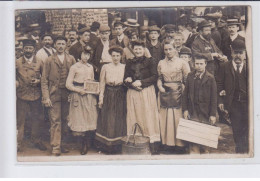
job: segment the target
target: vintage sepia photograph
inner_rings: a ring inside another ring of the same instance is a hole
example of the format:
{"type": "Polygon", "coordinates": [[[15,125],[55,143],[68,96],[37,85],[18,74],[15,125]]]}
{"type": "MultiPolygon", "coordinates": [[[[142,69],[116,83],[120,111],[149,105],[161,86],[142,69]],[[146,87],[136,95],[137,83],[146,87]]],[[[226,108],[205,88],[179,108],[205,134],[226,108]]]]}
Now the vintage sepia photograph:
{"type": "Polygon", "coordinates": [[[137,160],[201,158],[213,159],[224,158],[250,158],[254,156],[252,80],[252,51],[251,6],[191,6],[151,7],[89,8],[85,7],[61,9],[15,9],[15,40],[16,110],[17,162],[63,160],[137,160]]]}

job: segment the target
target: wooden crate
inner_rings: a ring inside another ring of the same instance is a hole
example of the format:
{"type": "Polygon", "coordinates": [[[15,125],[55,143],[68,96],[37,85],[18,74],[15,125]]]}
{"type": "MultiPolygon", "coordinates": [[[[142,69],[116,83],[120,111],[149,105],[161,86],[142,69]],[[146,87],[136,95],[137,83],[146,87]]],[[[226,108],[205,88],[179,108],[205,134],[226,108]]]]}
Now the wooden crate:
{"type": "Polygon", "coordinates": [[[199,144],[207,146],[214,148],[217,148],[218,146],[218,140],[220,133],[220,128],[218,127],[205,124],[197,122],[190,120],[186,120],[182,118],[180,118],[179,123],[177,130],[177,138],[183,140],[190,142],[199,144]]]}

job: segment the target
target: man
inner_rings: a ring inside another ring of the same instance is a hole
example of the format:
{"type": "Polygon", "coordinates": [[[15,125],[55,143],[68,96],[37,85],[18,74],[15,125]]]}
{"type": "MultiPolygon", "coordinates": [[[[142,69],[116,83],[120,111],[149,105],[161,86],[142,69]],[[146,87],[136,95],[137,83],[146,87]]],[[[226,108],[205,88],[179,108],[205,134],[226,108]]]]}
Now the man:
{"type": "Polygon", "coordinates": [[[148,34],[150,42],[149,40],[147,43],[147,47],[152,57],[156,60],[157,64],[160,63],[158,62],[164,58],[164,51],[162,46],[160,42],[159,41],[160,32],[160,28],[156,26],[151,26],[148,28],[149,36],[148,34]]]}
{"type": "Polygon", "coordinates": [[[36,41],[35,50],[36,53],[41,47],[40,43],[40,39],[41,27],[40,28],[39,24],[36,23],[34,24],[29,25],[29,31],[28,35],[29,39],[32,39],[36,41]]]}
{"type": "Polygon", "coordinates": [[[116,38],[112,39],[111,42],[111,46],[118,45],[122,47],[123,48],[127,47],[129,44],[129,40],[127,36],[125,36],[124,32],[125,28],[123,23],[119,21],[118,21],[114,23],[114,29],[116,33],[117,37],[116,35],[116,38]]]}
{"type": "Polygon", "coordinates": [[[67,44],[68,44],[67,47],[68,49],[74,45],[78,42],[78,37],[77,30],[75,29],[70,29],[68,32],[68,34],[69,40],[67,44]]]}
{"type": "Polygon", "coordinates": [[[229,37],[227,37],[224,41],[223,39],[222,49],[223,53],[228,57],[228,60],[232,60],[231,51],[231,47],[232,42],[240,40],[245,42],[245,38],[238,34],[240,24],[238,20],[239,19],[228,19],[227,21],[227,25],[229,33],[229,37]]]}
{"type": "Polygon", "coordinates": [[[110,27],[107,25],[101,25],[99,30],[100,32],[100,38],[98,42],[97,43],[97,47],[94,53],[94,58],[93,56],[92,62],[89,62],[94,66],[95,72],[95,78],[97,79],[99,78],[99,74],[103,65],[108,63],[112,62],[112,58],[108,51],[110,46],[109,35],[110,37],[110,27]]]}
{"type": "Polygon", "coordinates": [[[186,47],[191,48],[192,44],[194,40],[199,34],[197,31],[197,23],[191,20],[186,24],[186,26],[188,31],[190,32],[189,36],[188,36],[186,41],[185,44],[186,47]]]}
{"type": "Polygon", "coordinates": [[[214,41],[211,37],[211,25],[208,21],[204,20],[198,24],[198,28],[197,30],[200,34],[195,39],[192,44],[192,51],[193,55],[202,55],[206,57],[207,57],[207,64],[206,68],[208,72],[215,76],[218,70],[221,63],[227,61],[227,57],[223,55],[221,51],[216,45],[214,41]]]}
{"type": "Polygon", "coordinates": [[[249,122],[248,111],[248,73],[246,55],[246,51],[245,42],[242,40],[237,40],[231,43],[231,52],[232,60],[223,64],[220,70],[217,81],[218,85],[219,99],[219,107],[221,111],[227,110],[229,114],[231,122],[233,133],[234,140],[236,145],[236,153],[248,153],[248,131],[249,127],[248,126],[249,122]]]}
{"type": "Polygon", "coordinates": [[[47,58],[55,53],[57,51],[52,47],[53,43],[53,39],[52,35],[48,34],[46,34],[42,36],[42,40],[43,46],[36,54],[36,58],[40,60],[44,63],[47,58]]]}
{"type": "Polygon", "coordinates": [[[144,42],[146,46],[147,44],[148,38],[147,40],[148,34],[148,28],[150,27],[146,26],[141,26],[140,29],[140,40],[144,42]]]}
{"type": "Polygon", "coordinates": [[[30,113],[31,125],[32,130],[31,131],[31,140],[36,148],[43,150],[48,150],[42,142],[42,131],[44,122],[43,115],[43,108],[41,102],[41,87],[40,89],[41,66],[42,62],[36,58],[34,54],[35,52],[36,40],[27,39],[23,41],[23,49],[24,55],[16,61],[16,74],[17,108],[17,128],[18,132],[17,137],[17,146],[18,152],[22,151],[23,149],[24,128],[26,119],[28,113],[30,113]]]}
{"type": "Polygon", "coordinates": [[[221,35],[217,27],[218,21],[219,21],[219,17],[218,16],[214,16],[214,15],[210,13],[211,14],[207,14],[206,17],[206,18],[211,25],[211,36],[218,48],[221,49],[222,41],[221,35]]]}
{"type": "Polygon", "coordinates": [[[172,24],[166,24],[165,26],[164,24],[165,36],[163,42],[167,40],[168,41],[172,41],[170,42],[174,43],[174,40],[173,40],[175,32],[176,32],[176,26],[172,24]]]}
{"type": "Polygon", "coordinates": [[[51,121],[50,135],[51,133],[50,143],[52,147],[52,154],[58,157],[61,153],[67,153],[68,151],[62,146],[61,141],[62,134],[65,130],[67,122],[67,118],[69,111],[69,105],[68,98],[69,92],[65,86],[70,67],[75,63],[75,59],[70,55],[65,52],[67,40],[65,37],[60,36],[55,39],[55,45],[57,52],[48,58],[45,62],[43,68],[43,72],[41,80],[42,91],[43,97],[43,101],[44,105],[48,108],[50,123],[51,121]]]}
{"type": "Polygon", "coordinates": [[[90,43],[92,48],[95,49],[98,41],[99,39],[99,33],[100,23],[95,21],[94,21],[90,27],[90,33],[91,31],[90,36],[90,43]]]}
{"type": "MultiPolygon", "coordinates": [[[[216,123],[217,99],[217,88],[215,79],[213,75],[206,70],[207,58],[202,55],[195,55],[195,70],[189,73],[187,79],[183,95],[182,106],[183,113],[184,119],[190,119],[195,121],[213,125],[216,123]]],[[[203,146],[199,146],[198,144],[190,143],[190,152],[199,154],[202,148],[206,153],[208,148],[203,146]]]]}
{"type": "Polygon", "coordinates": [[[81,27],[83,28],[79,29],[78,33],[79,33],[80,40],[72,46],[71,46],[69,50],[69,54],[73,56],[77,62],[78,61],[81,59],[81,53],[82,53],[85,46],[90,46],[92,49],[93,47],[91,45],[90,40],[90,28],[88,27],[81,27]]]}
{"type": "Polygon", "coordinates": [[[188,48],[185,46],[184,45],[184,37],[182,33],[178,32],[177,31],[174,35],[174,39],[173,37],[174,42],[174,46],[178,53],[180,53],[180,50],[184,47],[188,48]]]}
{"type": "Polygon", "coordinates": [[[187,29],[184,22],[180,22],[178,25],[178,30],[181,34],[182,32],[183,37],[184,37],[183,41],[185,44],[187,40],[192,34],[192,32],[187,29]]]}

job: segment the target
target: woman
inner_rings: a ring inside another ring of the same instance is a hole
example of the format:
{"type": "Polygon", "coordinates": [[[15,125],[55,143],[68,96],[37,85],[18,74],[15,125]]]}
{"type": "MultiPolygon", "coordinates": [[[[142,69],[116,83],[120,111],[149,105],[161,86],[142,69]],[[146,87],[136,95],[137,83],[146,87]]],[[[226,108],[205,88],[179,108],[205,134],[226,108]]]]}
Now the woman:
{"type": "Polygon", "coordinates": [[[133,50],[136,56],[136,58],[127,61],[126,65],[125,76],[125,82],[128,87],[127,96],[127,133],[128,135],[132,134],[132,129],[135,123],[139,124],[143,130],[145,136],[148,136],[150,139],[150,145],[152,154],[157,154],[158,149],[157,149],[160,139],[159,118],[157,105],[154,85],[156,82],[158,77],[156,67],[156,61],[152,58],[148,58],[144,56],[145,48],[144,42],[138,41],[132,42],[133,50]]]}
{"type": "MultiPolygon", "coordinates": [[[[128,29],[126,33],[130,41],[128,46],[124,48],[124,52],[122,60],[122,61],[124,64],[126,60],[135,58],[136,56],[133,50],[133,47],[132,42],[137,41],[138,41],[139,37],[138,33],[136,29],[128,29]]],[[[148,49],[146,47],[144,50],[144,55],[149,58],[151,57],[151,55],[148,49]]]]}
{"type": "Polygon", "coordinates": [[[122,137],[126,135],[126,89],[123,84],[124,73],[125,69],[125,65],[120,63],[123,52],[122,48],[118,46],[113,46],[109,49],[109,53],[112,58],[112,63],[106,64],[102,67],[100,77],[100,82],[99,107],[101,110],[98,121],[96,135],[97,147],[101,150],[105,152],[110,154],[119,153],[121,148],[121,141],[122,137]]]}
{"type": "Polygon", "coordinates": [[[185,150],[183,141],[176,139],[176,132],[179,121],[178,119],[182,117],[181,102],[182,88],[186,81],[187,76],[190,71],[189,65],[185,61],[178,57],[178,52],[174,48],[170,41],[166,41],[164,44],[164,50],[166,58],[160,61],[158,65],[158,73],[159,77],[157,83],[159,90],[159,99],[158,103],[160,108],[159,111],[160,121],[161,135],[162,143],[166,148],[167,150],[171,151],[175,151],[184,152],[185,150]]]}
{"type": "Polygon", "coordinates": [[[95,95],[86,93],[84,89],[84,82],[88,80],[89,81],[94,81],[94,71],[93,66],[87,63],[91,56],[91,51],[89,47],[85,47],[81,55],[81,60],[72,66],[71,66],[68,77],[66,83],[66,87],[72,92],[70,96],[70,100],[69,117],[68,125],[72,131],[73,135],[78,137],[81,144],[80,154],[84,155],[86,154],[91,144],[91,142],[94,137],[95,132],[97,123],[97,118],[98,114],[96,104],[97,106],[97,100],[95,95]]]}

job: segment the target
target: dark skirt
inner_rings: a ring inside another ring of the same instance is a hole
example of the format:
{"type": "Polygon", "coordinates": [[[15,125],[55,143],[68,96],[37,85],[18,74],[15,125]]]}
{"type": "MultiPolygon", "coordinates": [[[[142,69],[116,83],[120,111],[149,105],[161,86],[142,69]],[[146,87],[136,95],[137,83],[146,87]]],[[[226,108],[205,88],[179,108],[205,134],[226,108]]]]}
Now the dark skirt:
{"type": "Polygon", "coordinates": [[[102,144],[104,149],[108,149],[108,147],[113,147],[113,146],[117,147],[120,146],[122,137],[126,136],[127,127],[126,124],[126,91],[125,87],[121,85],[119,86],[112,86],[106,85],[104,95],[103,106],[101,110],[98,118],[96,134],[96,139],[100,148],[102,144]]]}

